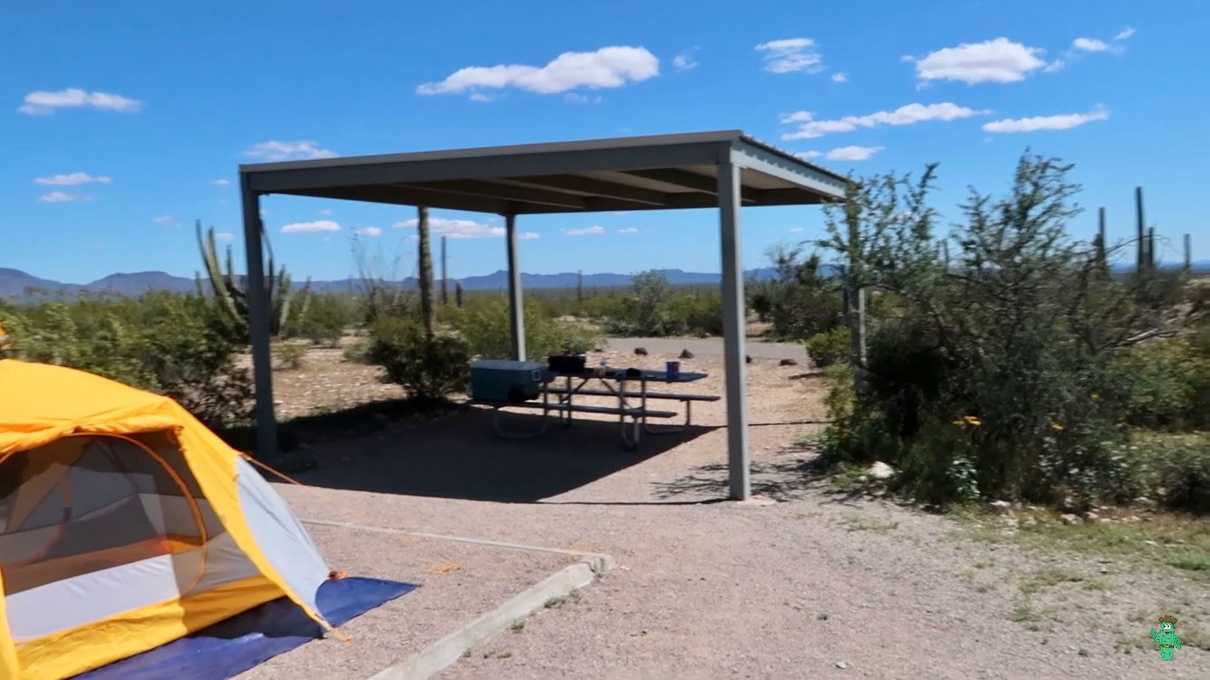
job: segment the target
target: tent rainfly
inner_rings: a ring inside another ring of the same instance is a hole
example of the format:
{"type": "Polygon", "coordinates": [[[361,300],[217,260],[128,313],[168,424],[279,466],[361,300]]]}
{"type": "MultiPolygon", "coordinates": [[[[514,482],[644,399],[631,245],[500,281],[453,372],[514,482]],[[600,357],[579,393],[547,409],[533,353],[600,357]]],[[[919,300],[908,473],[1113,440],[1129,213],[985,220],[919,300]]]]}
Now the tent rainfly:
{"type": "Polygon", "coordinates": [[[264,280],[260,197],[271,193],[494,213],[505,218],[513,358],[525,359],[522,295],[516,225],[517,215],[700,208],[719,208],[720,222],[730,497],[741,500],[750,496],[745,389],[744,302],[740,241],[740,208],[833,202],[843,198],[847,179],[754,139],[737,130],[607,139],[243,165],[240,169],[256,399],[258,451],[261,456],[274,456],[277,446],[270,366],[268,302],[264,280]]]}
{"type": "Polygon", "coordinates": [[[174,401],[73,369],[0,359],[0,679],[40,680],[70,677],[149,650],[285,595],[327,631],[317,605],[318,589],[330,576],[324,559],[282,499],[245,460],[174,401]]]}

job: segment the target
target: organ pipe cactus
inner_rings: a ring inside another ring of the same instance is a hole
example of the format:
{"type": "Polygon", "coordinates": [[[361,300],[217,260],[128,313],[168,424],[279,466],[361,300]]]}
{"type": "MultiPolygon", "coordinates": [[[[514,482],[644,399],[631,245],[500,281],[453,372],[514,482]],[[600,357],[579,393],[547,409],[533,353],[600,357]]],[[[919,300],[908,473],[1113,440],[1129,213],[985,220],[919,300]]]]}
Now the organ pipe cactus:
{"type": "MultiPolygon", "coordinates": [[[[220,266],[213,227],[208,229],[204,237],[200,221],[194,223],[199,249],[215,303],[229,318],[243,328],[247,328],[248,318],[248,300],[245,277],[237,277],[234,272],[231,246],[227,247],[225,255],[225,270],[220,266]]],[[[286,330],[288,322],[296,322],[305,317],[310,305],[310,278],[299,292],[292,290],[291,280],[284,265],[276,269],[271,247],[262,233],[269,254],[265,277],[265,284],[271,304],[270,323],[272,335],[277,336],[286,330]],[[302,298],[296,309],[295,304],[298,297],[302,298]]],[[[198,289],[200,294],[202,287],[198,276],[198,289]]]]}

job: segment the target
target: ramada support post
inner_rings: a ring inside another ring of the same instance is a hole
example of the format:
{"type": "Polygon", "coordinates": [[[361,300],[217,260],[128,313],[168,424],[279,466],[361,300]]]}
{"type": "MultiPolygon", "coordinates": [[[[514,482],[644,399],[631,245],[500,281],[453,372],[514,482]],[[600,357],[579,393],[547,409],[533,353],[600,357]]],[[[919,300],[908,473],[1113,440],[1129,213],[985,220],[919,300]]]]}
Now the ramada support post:
{"type": "Polygon", "coordinates": [[[740,168],[733,163],[729,149],[720,160],[718,171],[718,193],[720,213],[722,269],[722,293],[729,483],[730,497],[735,500],[744,500],[750,497],[750,478],[747,427],[745,329],[743,274],[741,263],[740,235],[741,185],[740,168]]]}
{"type": "Polygon", "coordinates": [[[257,457],[262,460],[274,460],[277,455],[277,426],[275,418],[271,368],[270,335],[270,322],[269,317],[271,306],[264,278],[263,243],[263,229],[260,212],[260,194],[249,187],[247,176],[241,173],[241,187],[247,272],[248,329],[250,338],[255,388],[255,414],[257,438],[257,457]]]}
{"type": "Polygon", "coordinates": [[[522,295],[521,272],[518,258],[517,245],[517,236],[515,228],[516,216],[510,213],[505,215],[508,269],[508,281],[510,325],[513,360],[522,361],[526,360],[524,313],[522,295]]]}

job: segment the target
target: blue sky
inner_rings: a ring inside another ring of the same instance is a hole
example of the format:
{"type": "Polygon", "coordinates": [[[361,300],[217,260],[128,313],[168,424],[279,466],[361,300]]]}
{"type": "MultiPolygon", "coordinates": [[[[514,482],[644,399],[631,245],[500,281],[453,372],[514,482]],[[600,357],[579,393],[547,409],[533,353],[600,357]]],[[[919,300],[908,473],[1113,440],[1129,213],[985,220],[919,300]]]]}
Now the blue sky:
{"type": "MultiPolygon", "coordinates": [[[[1098,205],[1108,209],[1111,238],[1129,238],[1133,229],[1133,187],[1145,186],[1148,220],[1167,241],[1161,255],[1178,260],[1181,234],[1192,233],[1197,257],[1210,255],[1210,222],[1205,197],[1210,168],[1209,4],[1198,2],[822,2],[398,3],[85,3],[5,3],[0,12],[0,133],[7,160],[0,166],[0,265],[63,281],[86,282],[115,271],[163,270],[188,277],[199,267],[191,226],[196,218],[224,233],[239,233],[237,165],[244,162],[737,128],[840,172],[918,171],[925,162],[941,162],[937,207],[953,222],[967,186],[1001,192],[1024,148],[1074,161],[1085,213],[1072,230],[1091,235],[1098,205]]],[[[717,218],[712,210],[646,213],[521,217],[525,271],[630,272],[657,267],[718,271],[717,218]]],[[[327,279],[354,274],[353,234],[386,261],[400,257],[399,275],[412,274],[415,256],[407,223],[413,208],[269,196],[263,203],[275,250],[295,274],[327,279]]],[[[449,234],[452,277],[503,269],[505,258],[496,216],[437,211],[435,227],[449,234]]],[[[823,213],[814,207],[747,209],[742,217],[745,266],[762,266],[769,246],[820,237],[823,213]]]]}

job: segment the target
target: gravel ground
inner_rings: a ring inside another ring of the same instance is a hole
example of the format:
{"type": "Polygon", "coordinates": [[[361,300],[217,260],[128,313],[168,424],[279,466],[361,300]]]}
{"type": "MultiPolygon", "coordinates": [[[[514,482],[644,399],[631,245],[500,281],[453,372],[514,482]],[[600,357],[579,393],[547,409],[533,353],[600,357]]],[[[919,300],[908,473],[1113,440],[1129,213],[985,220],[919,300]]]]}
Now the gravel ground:
{"type": "MultiPolygon", "coordinates": [[[[611,422],[582,422],[527,442],[494,439],[481,409],[453,412],[425,423],[392,423],[375,435],[312,446],[321,467],[301,476],[311,487],[278,487],[301,516],[608,553],[621,565],[572,601],[532,616],[520,632],[504,632],[446,671],[443,678],[706,678],[729,677],[998,678],[1204,678],[1210,676],[1210,655],[1187,644],[1172,663],[1162,663],[1146,638],[1152,612],[1178,608],[1183,619],[1177,631],[1210,624],[1210,591],[1177,570],[1019,550],[964,538],[957,522],[875,499],[849,500],[836,496],[808,471],[813,452],[796,442],[820,429],[822,384],[813,372],[757,358],[748,368],[754,487],[768,502],[719,502],[726,494],[724,410],[721,402],[694,408],[698,428],[681,437],[651,438],[639,454],[619,451],[611,422]],[[1041,572],[1062,568],[1065,579],[1025,596],[1025,585],[1041,572]]],[[[412,594],[364,624],[378,645],[401,644],[431,616],[453,619],[412,594]]],[[[690,389],[722,394],[721,361],[703,352],[683,367],[712,374],[690,389]]],[[[373,573],[396,561],[376,546],[363,554],[352,548],[341,554],[359,556],[350,573],[373,573]]],[[[610,366],[659,366],[675,354],[633,357],[611,343],[610,366]]],[[[262,677],[298,677],[286,671],[312,666],[268,665],[262,677]]]]}
{"type": "Polygon", "coordinates": [[[311,642],[238,676],[242,680],[278,678],[303,678],[326,679],[364,678],[418,651],[573,561],[574,557],[469,544],[438,539],[365,532],[353,529],[311,525],[307,528],[331,566],[355,576],[374,577],[416,584],[421,587],[342,626],[340,630],[352,639],[347,642],[332,638],[311,642]]]}

